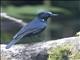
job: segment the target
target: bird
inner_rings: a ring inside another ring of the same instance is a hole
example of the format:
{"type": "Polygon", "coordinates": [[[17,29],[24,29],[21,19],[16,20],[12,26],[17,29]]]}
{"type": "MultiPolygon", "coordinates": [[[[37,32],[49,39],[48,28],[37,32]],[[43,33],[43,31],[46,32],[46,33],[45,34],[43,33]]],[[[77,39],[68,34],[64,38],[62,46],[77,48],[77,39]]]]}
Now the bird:
{"type": "Polygon", "coordinates": [[[8,49],[13,45],[23,38],[25,35],[27,37],[39,34],[40,33],[45,30],[45,29],[47,26],[47,21],[49,17],[53,16],[57,16],[59,14],[54,14],[51,12],[41,12],[37,14],[37,15],[32,21],[27,24],[24,24],[26,25],[22,27],[19,31],[20,32],[18,32],[13,36],[12,40],[8,45],[7,43],[6,49],[8,49]]]}

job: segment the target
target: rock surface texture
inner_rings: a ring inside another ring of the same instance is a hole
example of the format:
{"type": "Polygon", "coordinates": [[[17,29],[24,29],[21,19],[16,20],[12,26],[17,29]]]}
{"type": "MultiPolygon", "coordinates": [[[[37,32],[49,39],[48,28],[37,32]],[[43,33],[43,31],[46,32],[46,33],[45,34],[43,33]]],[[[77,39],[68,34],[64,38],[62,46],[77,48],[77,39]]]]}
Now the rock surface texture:
{"type": "Polygon", "coordinates": [[[31,44],[20,44],[12,46],[10,49],[5,49],[6,44],[5,46],[5,44],[1,44],[1,52],[0,50],[1,58],[0,56],[1,60],[47,60],[48,58],[48,51],[52,46],[54,48],[62,44],[69,43],[74,44],[74,48],[78,51],[80,52],[80,36],[76,37],[72,37],[66,38],[55,40],[48,41],[44,42],[42,42],[31,44]]]}

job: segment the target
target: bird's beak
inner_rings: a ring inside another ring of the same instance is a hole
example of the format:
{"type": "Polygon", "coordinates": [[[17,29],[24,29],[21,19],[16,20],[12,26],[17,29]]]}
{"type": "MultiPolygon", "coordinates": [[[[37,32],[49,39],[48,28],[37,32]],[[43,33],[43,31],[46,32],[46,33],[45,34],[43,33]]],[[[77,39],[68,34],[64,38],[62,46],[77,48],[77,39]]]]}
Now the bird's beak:
{"type": "Polygon", "coordinates": [[[51,14],[51,16],[58,16],[58,14],[51,14]]]}

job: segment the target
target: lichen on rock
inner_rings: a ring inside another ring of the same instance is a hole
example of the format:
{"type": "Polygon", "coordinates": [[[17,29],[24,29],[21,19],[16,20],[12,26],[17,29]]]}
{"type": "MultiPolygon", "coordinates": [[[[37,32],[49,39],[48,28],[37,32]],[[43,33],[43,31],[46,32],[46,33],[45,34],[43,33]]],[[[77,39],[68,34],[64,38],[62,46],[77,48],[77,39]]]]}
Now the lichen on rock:
{"type": "Polygon", "coordinates": [[[80,51],[76,49],[76,47],[74,43],[73,44],[69,43],[65,43],[67,44],[60,44],[62,45],[55,47],[57,48],[50,48],[48,52],[49,55],[48,60],[80,60],[80,51]]]}

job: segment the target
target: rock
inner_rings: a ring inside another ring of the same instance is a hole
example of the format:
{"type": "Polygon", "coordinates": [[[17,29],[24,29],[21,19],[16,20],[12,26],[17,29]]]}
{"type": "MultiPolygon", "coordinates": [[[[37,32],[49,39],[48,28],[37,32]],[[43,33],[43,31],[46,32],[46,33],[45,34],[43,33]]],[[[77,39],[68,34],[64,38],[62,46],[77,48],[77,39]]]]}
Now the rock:
{"type": "Polygon", "coordinates": [[[62,44],[69,43],[74,44],[74,49],[75,47],[79,52],[80,50],[80,36],[77,37],[72,37],[66,38],[55,40],[48,41],[44,42],[35,43],[31,44],[18,44],[13,46],[9,49],[5,49],[6,44],[5,46],[5,44],[1,44],[1,52],[0,50],[1,57],[5,58],[1,60],[47,60],[48,58],[48,50],[51,48],[55,48],[60,45],[62,44]],[[77,47],[78,48],[76,48],[76,47],[77,47]]]}

